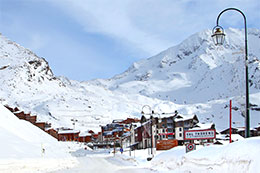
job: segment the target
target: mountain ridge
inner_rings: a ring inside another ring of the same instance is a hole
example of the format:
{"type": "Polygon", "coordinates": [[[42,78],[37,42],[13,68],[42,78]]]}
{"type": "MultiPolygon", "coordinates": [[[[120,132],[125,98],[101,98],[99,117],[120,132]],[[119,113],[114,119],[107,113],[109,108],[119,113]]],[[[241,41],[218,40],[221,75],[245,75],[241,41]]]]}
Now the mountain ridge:
{"type": "MultiPolygon", "coordinates": [[[[40,58],[32,52],[5,38],[0,35],[0,67],[1,87],[0,91],[2,103],[15,107],[19,107],[23,110],[37,114],[41,120],[51,122],[54,127],[73,127],[71,119],[79,119],[76,128],[83,130],[88,129],[98,130],[100,125],[108,124],[113,119],[124,118],[131,116],[140,117],[140,113],[143,105],[149,105],[157,112],[172,112],[176,110],[185,114],[197,114],[202,122],[216,122],[218,130],[224,128],[227,117],[224,116],[228,111],[226,107],[227,102],[230,98],[235,100],[234,106],[241,108],[234,114],[238,116],[234,119],[242,125],[243,117],[241,116],[243,108],[243,79],[244,71],[243,62],[243,34],[241,30],[231,28],[227,30],[227,37],[225,45],[221,47],[216,47],[211,40],[211,31],[207,30],[194,34],[178,45],[170,48],[154,56],[135,63],[123,73],[109,79],[98,79],[90,81],[81,82],[70,80],[65,77],[56,77],[52,72],[47,62],[44,58],[40,58]],[[227,89],[222,89],[224,85],[227,89]],[[234,67],[239,67],[240,70],[234,67]]],[[[260,103],[260,90],[260,80],[259,64],[260,50],[257,46],[260,41],[260,31],[256,29],[249,29],[249,54],[250,66],[249,70],[250,74],[250,92],[252,95],[251,103],[259,107],[260,103]]],[[[259,123],[260,119],[255,110],[253,113],[253,120],[259,123]]]]}

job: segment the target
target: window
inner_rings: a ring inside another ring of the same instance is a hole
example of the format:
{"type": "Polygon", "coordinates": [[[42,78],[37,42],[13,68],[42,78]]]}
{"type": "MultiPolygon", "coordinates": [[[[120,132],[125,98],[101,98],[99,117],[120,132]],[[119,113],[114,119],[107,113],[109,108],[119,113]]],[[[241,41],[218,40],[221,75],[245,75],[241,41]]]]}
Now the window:
{"type": "Polygon", "coordinates": [[[172,135],[168,135],[168,139],[174,139],[174,136],[172,135]]]}
{"type": "Polygon", "coordinates": [[[173,132],[173,129],[168,129],[169,134],[170,133],[173,132]]]}
{"type": "Polygon", "coordinates": [[[179,131],[182,131],[182,128],[179,128],[179,131]]]}
{"type": "Polygon", "coordinates": [[[182,133],[179,133],[179,136],[182,137],[182,133]]]}

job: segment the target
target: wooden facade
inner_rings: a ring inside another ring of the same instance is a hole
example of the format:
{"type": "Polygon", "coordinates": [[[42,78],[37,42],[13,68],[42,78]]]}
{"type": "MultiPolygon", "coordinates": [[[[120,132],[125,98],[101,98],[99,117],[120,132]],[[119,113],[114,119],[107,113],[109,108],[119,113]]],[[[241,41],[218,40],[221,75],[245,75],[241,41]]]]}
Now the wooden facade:
{"type": "Polygon", "coordinates": [[[35,125],[36,126],[43,130],[45,130],[45,127],[46,123],[44,122],[36,122],[35,125]]]}
{"type": "Polygon", "coordinates": [[[83,142],[87,143],[92,141],[92,138],[90,134],[89,136],[87,135],[85,136],[79,136],[78,141],[79,142],[83,142]]]}
{"type": "Polygon", "coordinates": [[[51,129],[46,130],[46,132],[55,138],[58,139],[58,133],[55,129],[51,128],[51,129]]]}
{"type": "Polygon", "coordinates": [[[61,141],[78,141],[79,137],[79,133],[81,132],[77,131],[71,131],[70,130],[66,131],[58,132],[58,140],[61,141]]]}

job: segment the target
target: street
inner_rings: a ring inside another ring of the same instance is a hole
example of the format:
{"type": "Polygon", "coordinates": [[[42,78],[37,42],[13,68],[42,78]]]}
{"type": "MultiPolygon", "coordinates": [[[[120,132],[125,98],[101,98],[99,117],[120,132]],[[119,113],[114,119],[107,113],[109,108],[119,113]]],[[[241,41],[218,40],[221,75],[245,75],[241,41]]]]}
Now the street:
{"type": "Polygon", "coordinates": [[[76,156],[79,162],[79,163],[76,167],[72,168],[64,169],[56,171],[50,173],[85,173],[87,172],[92,173],[98,173],[102,172],[111,173],[117,172],[116,173],[128,173],[137,172],[144,173],[157,172],[155,171],[154,171],[149,168],[144,168],[142,163],[142,167],[139,166],[135,159],[127,157],[124,155],[119,154],[119,153],[115,155],[111,154],[106,150],[100,151],[89,151],[79,150],[72,154],[72,155],[76,156]]]}

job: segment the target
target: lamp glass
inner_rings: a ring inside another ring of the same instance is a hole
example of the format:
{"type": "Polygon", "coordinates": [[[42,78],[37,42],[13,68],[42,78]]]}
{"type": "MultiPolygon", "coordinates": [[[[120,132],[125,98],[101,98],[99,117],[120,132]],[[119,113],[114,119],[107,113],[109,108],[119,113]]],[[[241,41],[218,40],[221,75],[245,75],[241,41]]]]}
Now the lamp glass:
{"type": "Polygon", "coordinates": [[[224,41],[225,34],[224,33],[223,29],[221,27],[218,27],[213,29],[214,30],[214,34],[212,35],[213,41],[215,45],[223,45],[224,41]]]}

